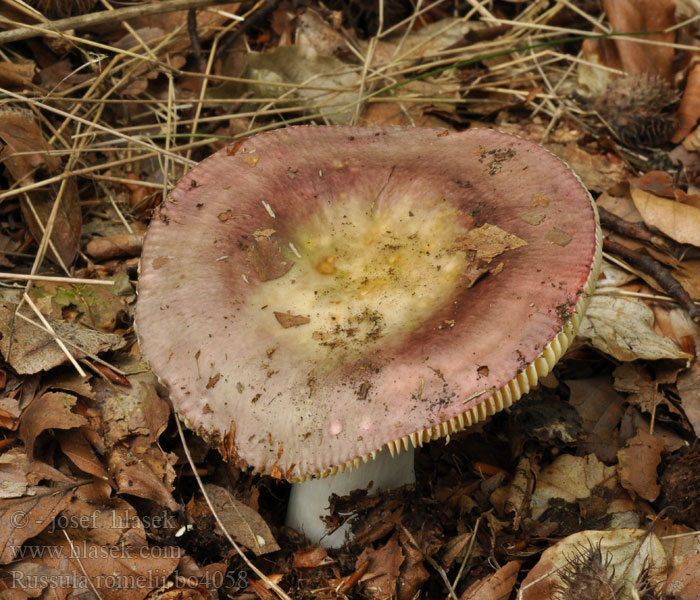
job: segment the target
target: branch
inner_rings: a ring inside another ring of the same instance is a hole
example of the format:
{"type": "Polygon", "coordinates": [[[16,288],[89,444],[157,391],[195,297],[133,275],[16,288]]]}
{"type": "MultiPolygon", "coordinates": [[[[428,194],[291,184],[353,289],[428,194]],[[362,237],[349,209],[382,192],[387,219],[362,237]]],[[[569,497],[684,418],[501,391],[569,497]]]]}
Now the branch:
{"type": "Polygon", "coordinates": [[[604,238],[603,245],[604,250],[619,256],[633,267],[653,278],[666,292],[684,308],[695,323],[700,323],[700,307],[696,306],[693,300],[679,282],[664,265],[652,258],[629,249],[622,245],[604,238]]]}
{"type": "MultiPolygon", "coordinates": [[[[163,0],[158,2],[140,4],[108,11],[103,11],[51,21],[31,27],[19,27],[0,33],[0,45],[44,35],[54,35],[58,36],[58,32],[72,29],[85,28],[147,16],[175,11],[197,9],[212,5],[223,4],[231,0],[163,0]]],[[[8,23],[6,19],[0,17],[0,22],[8,23]]]]}

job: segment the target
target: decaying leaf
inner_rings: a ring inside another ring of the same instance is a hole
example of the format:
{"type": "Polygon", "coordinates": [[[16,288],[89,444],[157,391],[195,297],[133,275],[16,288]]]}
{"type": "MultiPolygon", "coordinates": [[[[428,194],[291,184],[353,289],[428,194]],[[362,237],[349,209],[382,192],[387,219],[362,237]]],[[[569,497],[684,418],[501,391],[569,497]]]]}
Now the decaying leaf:
{"type": "Polygon", "coordinates": [[[507,563],[495,572],[475,582],[460,596],[460,600],[506,600],[511,597],[511,592],[516,582],[519,571],[523,561],[515,560],[507,563]]]}
{"type": "Polygon", "coordinates": [[[261,281],[267,281],[281,277],[287,273],[292,267],[294,263],[293,261],[285,258],[274,235],[274,230],[259,230],[254,233],[252,242],[248,248],[246,254],[246,260],[256,272],[261,281]]]}
{"type": "Polygon", "coordinates": [[[662,440],[644,431],[639,431],[636,436],[628,440],[626,446],[618,452],[618,470],[622,486],[629,491],[649,501],[654,501],[659,496],[660,488],[657,479],[657,468],[661,460],[661,453],[664,449],[665,445],[662,440]]]}
{"type": "Polygon", "coordinates": [[[473,253],[473,260],[490,262],[492,259],[506,251],[518,248],[527,245],[526,241],[513,234],[507,232],[497,226],[489,224],[485,224],[480,227],[472,229],[464,236],[455,241],[454,249],[462,250],[468,253],[473,253]]]}
{"type": "Polygon", "coordinates": [[[86,425],[88,420],[72,411],[77,401],[76,397],[70,394],[59,392],[48,392],[35,399],[23,412],[20,420],[19,435],[25,445],[27,455],[32,457],[34,452],[34,444],[37,437],[44,431],[48,429],[69,429],[86,425]]]}
{"type": "MultiPolygon", "coordinates": [[[[16,305],[0,301],[0,351],[7,362],[20,374],[31,374],[50,369],[62,364],[68,360],[66,355],[56,343],[53,336],[15,315],[16,305]]],[[[60,321],[47,317],[48,321],[58,336],[86,352],[94,354],[123,347],[127,342],[122,336],[96,331],[70,322],[60,321]]],[[[37,320],[33,313],[23,308],[21,313],[36,322],[37,320]]],[[[81,357],[82,353],[74,347],[69,345],[69,351],[76,357],[81,357]]]]}
{"type": "Polygon", "coordinates": [[[295,315],[288,313],[284,313],[276,311],[275,310],[274,315],[277,320],[283,328],[297,327],[298,326],[310,323],[310,319],[301,315],[295,315]]]}
{"type": "MultiPolygon", "coordinates": [[[[250,550],[257,556],[276,551],[280,549],[267,524],[257,512],[235,498],[224,488],[211,484],[206,484],[205,489],[228,533],[238,542],[250,550]]],[[[224,533],[219,531],[220,536],[224,533]]]]}
{"type": "Polygon", "coordinates": [[[173,511],[179,510],[179,505],[172,495],[172,482],[175,478],[175,474],[166,454],[157,448],[150,448],[145,451],[134,452],[116,445],[110,452],[108,456],[109,470],[114,476],[117,486],[118,492],[133,495],[150,500],[173,511]]]}
{"type": "Polygon", "coordinates": [[[700,436],[700,363],[696,360],[692,367],[680,375],[677,382],[678,393],[681,399],[681,405],[697,436],[700,436]]]}
{"type": "Polygon", "coordinates": [[[594,295],[583,320],[578,334],[580,338],[587,341],[599,350],[608,354],[621,361],[629,361],[639,359],[690,359],[691,355],[683,351],[672,341],[654,332],[654,315],[650,308],[641,300],[637,298],[601,296],[594,295]]]}
{"type": "Polygon", "coordinates": [[[404,555],[400,546],[398,534],[394,534],[385,544],[377,549],[367,546],[357,558],[357,566],[365,562],[370,562],[363,580],[363,589],[369,598],[378,599],[391,597],[396,594],[396,586],[401,566],[404,561],[404,555]]]}
{"type": "Polygon", "coordinates": [[[550,465],[540,471],[535,490],[532,496],[532,518],[538,518],[548,507],[551,499],[559,499],[569,502],[573,502],[590,497],[593,489],[597,486],[603,486],[610,487],[616,485],[615,467],[608,467],[594,456],[576,457],[568,454],[564,454],[558,458],[550,465]]]}
{"type": "Polygon", "coordinates": [[[41,487],[31,488],[26,496],[16,499],[4,500],[0,506],[0,564],[8,563],[14,559],[22,543],[36,535],[49,526],[53,518],[59,514],[70,502],[75,485],[63,485],[51,488],[41,487]]]}
{"type": "Polygon", "coordinates": [[[700,247],[700,208],[670,199],[664,198],[632,186],[631,191],[632,198],[644,221],[649,226],[658,229],[679,243],[690,244],[700,247]]]}

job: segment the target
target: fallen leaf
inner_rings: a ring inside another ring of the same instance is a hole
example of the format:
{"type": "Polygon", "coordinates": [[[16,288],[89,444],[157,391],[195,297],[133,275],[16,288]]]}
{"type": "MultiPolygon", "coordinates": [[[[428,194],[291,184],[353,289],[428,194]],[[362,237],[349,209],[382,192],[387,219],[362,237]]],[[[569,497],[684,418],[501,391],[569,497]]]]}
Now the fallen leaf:
{"type": "Polygon", "coordinates": [[[700,247],[700,209],[677,201],[657,196],[633,186],[630,191],[636,207],[639,211],[646,225],[653,227],[663,232],[677,242],[694,245],[700,247]]]}
{"type": "Polygon", "coordinates": [[[613,486],[617,483],[615,466],[608,467],[593,455],[589,455],[585,457],[577,457],[567,454],[563,454],[550,465],[540,470],[535,489],[532,495],[531,510],[531,515],[534,520],[538,518],[548,509],[551,500],[558,499],[571,503],[590,497],[593,489],[597,486],[613,486]]]}
{"type": "Polygon", "coordinates": [[[687,76],[685,87],[678,111],[678,116],[679,120],[678,127],[672,136],[670,141],[674,143],[681,143],[685,137],[689,135],[700,118],[700,63],[696,63],[689,72],[687,76]]]}
{"type": "Polygon", "coordinates": [[[566,232],[560,228],[555,226],[546,233],[545,237],[546,241],[556,244],[560,246],[565,247],[571,242],[571,235],[566,232]]]}
{"type": "Polygon", "coordinates": [[[88,326],[92,329],[99,329],[109,333],[115,329],[120,313],[126,312],[126,303],[124,298],[114,293],[113,287],[76,284],[68,285],[50,282],[42,282],[34,285],[30,294],[35,301],[41,312],[56,319],[64,319],[81,323],[88,326]]]}
{"type": "Polygon", "coordinates": [[[589,379],[566,380],[565,384],[570,388],[570,402],[578,412],[583,422],[583,433],[584,439],[579,442],[578,448],[584,453],[594,453],[599,460],[610,463],[615,460],[619,446],[618,440],[619,434],[619,425],[623,412],[624,397],[612,388],[608,376],[589,379]]]}
{"type": "Polygon", "coordinates": [[[108,467],[114,478],[117,485],[117,491],[150,500],[173,511],[177,511],[180,507],[178,503],[173,497],[171,491],[175,474],[165,454],[160,450],[156,448],[149,452],[134,453],[128,449],[117,446],[110,451],[108,458],[108,467]]]}
{"type": "Polygon", "coordinates": [[[695,432],[696,436],[700,436],[700,363],[696,360],[691,367],[679,375],[677,382],[677,388],[681,401],[681,405],[686,416],[690,422],[695,432]]]}
{"type": "Polygon", "coordinates": [[[253,241],[248,248],[246,254],[246,260],[257,273],[260,281],[267,281],[279,278],[286,274],[293,267],[294,261],[285,258],[282,253],[278,242],[274,239],[272,234],[264,236],[264,229],[262,234],[254,235],[253,241]]]}
{"type": "MultiPolygon", "coordinates": [[[[206,484],[205,489],[227,531],[236,541],[252,551],[257,556],[262,555],[279,550],[280,548],[265,521],[257,512],[231,495],[229,491],[224,488],[211,484],[206,484]]],[[[224,535],[217,525],[216,529],[220,535],[224,535]]]]}
{"type": "Polygon", "coordinates": [[[156,442],[166,427],[170,416],[170,405],[157,394],[156,387],[157,382],[154,375],[150,372],[127,377],[131,387],[119,389],[117,394],[112,386],[100,380],[93,382],[98,404],[101,409],[104,422],[104,439],[107,448],[122,444],[123,440],[136,435],[143,438],[142,443],[148,446],[156,442]]]}
{"type": "Polygon", "coordinates": [[[639,431],[635,437],[628,439],[625,447],[618,452],[618,472],[622,486],[629,491],[649,501],[654,501],[658,497],[660,490],[657,480],[657,468],[661,461],[661,453],[664,449],[665,445],[662,440],[644,431],[639,431]]]}
{"type": "MultiPolygon", "coordinates": [[[[402,529],[399,534],[399,542],[404,555],[404,559],[400,566],[399,577],[396,584],[397,590],[397,600],[412,600],[420,595],[423,584],[428,580],[430,575],[424,564],[424,559],[423,552],[409,538],[407,534],[407,530],[402,529]]],[[[414,540],[418,544],[422,543],[418,540],[414,540]]],[[[425,530],[423,530],[417,533],[421,533],[425,530]]]]}
{"type": "Polygon", "coordinates": [[[289,313],[284,313],[275,311],[274,315],[277,320],[283,328],[297,327],[298,326],[310,323],[310,318],[299,315],[293,315],[289,313]]]}
{"type": "MultiPolygon", "coordinates": [[[[7,362],[20,374],[31,374],[51,369],[68,361],[67,356],[56,343],[53,336],[45,332],[40,328],[15,316],[16,305],[0,301],[0,351],[7,362]]],[[[127,342],[122,336],[93,330],[83,326],[46,317],[48,321],[58,336],[76,346],[86,353],[97,354],[101,352],[122,348],[127,342]]],[[[33,321],[37,321],[36,316],[27,309],[22,309],[22,313],[33,321]]],[[[83,353],[72,346],[68,346],[70,352],[79,359],[83,353]]]]}
{"type": "Polygon", "coordinates": [[[9,89],[31,85],[36,69],[36,65],[33,61],[19,62],[0,61],[0,87],[9,88],[9,89]]]}
{"type": "Polygon", "coordinates": [[[31,183],[32,175],[36,169],[43,168],[52,173],[57,171],[60,167],[60,159],[50,154],[51,148],[43,137],[40,127],[28,112],[5,110],[0,111],[0,138],[5,144],[0,153],[0,158],[16,183],[31,183]]]}
{"type": "Polygon", "coordinates": [[[57,431],[56,435],[63,452],[81,471],[97,477],[103,480],[110,480],[109,475],[96,455],[93,449],[81,431],[74,431],[69,433],[64,431],[57,431]]]}
{"type": "Polygon", "coordinates": [[[56,523],[56,531],[43,533],[33,546],[39,550],[51,548],[51,552],[43,551],[39,560],[43,565],[65,572],[71,576],[65,582],[74,597],[94,595],[95,589],[102,600],[142,600],[153,590],[165,586],[168,578],[175,569],[184,553],[181,548],[170,546],[149,546],[143,526],[136,511],[127,502],[115,497],[107,505],[89,503],[75,499],[65,507],[56,523]]]}
{"type": "Polygon", "coordinates": [[[15,558],[22,544],[48,527],[52,521],[70,502],[75,485],[67,485],[63,484],[51,488],[39,487],[30,488],[27,495],[21,498],[4,500],[0,506],[0,564],[9,563],[15,558]]]}
{"type": "MultiPolygon", "coordinates": [[[[518,248],[527,245],[527,242],[516,236],[505,231],[496,225],[485,224],[480,227],[472,229],[464,236],[457,238],[450,250],[455,251],[464,251],[469,262],[462,274],[470,287],[486,273],[489,272],[488,264],[496,257],[506,251],[518,248]]],[[[494,274],[498,273],[500,269],[496,268],[494,274]]]]}
{"type": "Polygon", "coordinates": [[[87,424],[88,420],[72,411],[77,401],[75,396],[61,392],[48,392],[37,398],[24,410],[21,416],[19,430],[19,437],[24,443],[28,457],[33,457],[35,440],[42,432],[48,429],[69,429],[82,426],[87,424]]]}
{"type": "Polygon", "coordinates": [[[654,332],[654,316],[652,311],[641,299],[635,298],[594,295],[591,300],[577,335],[599,350],[608,354],[621,361],[630,361],[638,359],[689,359],[691,355],[682,351],[674,342],[654,332]]]}
{"type": "Polygon", "coordinates": [[[328,557],[326,550],[319,546],[306,550],[299,550],[294,553],[293,563],[295,568],[315,568],[321,565],[328,557]]]}
{"type": "Polygon", "coordinates": [[[475,582],[466,589],[460,596],[460,600],[508,600],[510,596],[517,579],[518,574],[523,562],[520,560],[514,560],[507,563],[496,571],[475,582]]]}
{"type": "Polygon", "coordinates": [[[528,574],[521,586],[519,597],[523,600],[538,600],[557,597],[559,592],[565,585],[562,575],[568,565],[575,564],[576,558],[587,555],[598,550],[613,589],[629,588],[636,583],[642,571],[646,570],[649,574],[649,580],[653,588],[663,582],[666,565],[666,558],[664,549],[657,537],[645,529],[633,529],[624,528],[605,531],[581,531],[565,538],[543,552],[539,561],[528,574]]]}
{"type": "Polygon", "coordinates": [[[404,556],[400,546],[398,534],[394,534],[384,545],[376,549],[368,545],[356,559],[356,567],[365,562],[370,562],[362,582],[363,591],[367,597],[378,600],[393,597],[396,593],[396,586],[404,556]]]}
{"type": "Polygon", "coordinates": [[[92,240],[87,244],[86,249],[87,254],[97,261],[101,261],[116,257],[127,256],[139,256],[140,254],[143,242],[143,235],[139,234],[120,234],[102,238],[96,238],[92,240]]]}
{"type": "Polygon", "coordinates": [[[700,597],[700,552],[673,569],[669,574],[663,588],[664,597],[673,598],[679,600],[695,600],[700,597]]]}

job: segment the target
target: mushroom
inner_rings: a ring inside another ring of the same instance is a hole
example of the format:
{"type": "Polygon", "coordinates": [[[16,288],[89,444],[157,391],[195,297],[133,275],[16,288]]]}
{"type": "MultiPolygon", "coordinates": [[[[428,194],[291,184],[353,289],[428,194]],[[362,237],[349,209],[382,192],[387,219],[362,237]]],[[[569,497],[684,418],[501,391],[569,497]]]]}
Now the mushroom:
{"type": "MultiPolygon", "coordinates": [[[[411,450],[437,438],[446,438],[511,405],[549,372],[573,340],[601,266],[600,232],[593,200],[575,174],[559,159],[534,142],[482,128],[458,133],[419,128],[294,127],[254,136],[227,146],[186,173],[151,222],[144,242],[136,317],[141,350],[165,385],[181,418],[240,467],[302,484],[292,491],[288,521],[315,541],[325,534],[320,517],[331,493],[372,485],[375,490],[413,481],[411,450]],[[401,467],[389,460],[405,454],[401,467]]],[[[337,536],[325,545],[343,543],[337,536]]]]}

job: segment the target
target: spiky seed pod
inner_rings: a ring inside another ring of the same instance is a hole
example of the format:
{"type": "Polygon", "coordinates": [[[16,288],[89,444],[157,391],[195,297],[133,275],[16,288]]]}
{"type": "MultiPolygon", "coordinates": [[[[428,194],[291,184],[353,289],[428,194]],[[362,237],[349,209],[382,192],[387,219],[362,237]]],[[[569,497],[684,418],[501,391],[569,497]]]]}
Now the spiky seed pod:
{"type": "Polygon", "coordinates": [[[98,0],[26,0],[29,5],[36,9],[49,19],[58,19],[88,13],[95,5],[98,0]]]}
{"type": "Polygon", "coordinates": [[[572,556],[567,559],[567,563],[559,573],[562,584],[556,587],[555,596],[558,600],[615,600],[615,595],[613,587],[614,569],[611,565],[612,555],[608,553],[603,557],[600,544],[595,545],[590,543],[588,547],[583,546],[572,556]]]}
{"type": "Polygon", "coordinates": [[[592,108],[598,112],[623,143],[632,146],[648,146],[657,147],[667,142],[677,123],[671,112],[674,103],[678,102],[679,94],[663,79],[653,74],[643,73],[632,75],[626,75],[611,81],[605,91],[593,100],[592,108]]]}

